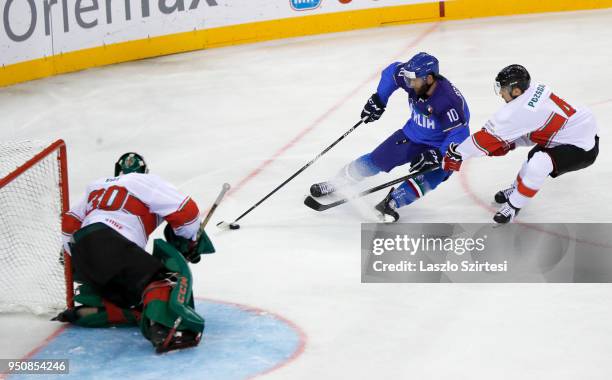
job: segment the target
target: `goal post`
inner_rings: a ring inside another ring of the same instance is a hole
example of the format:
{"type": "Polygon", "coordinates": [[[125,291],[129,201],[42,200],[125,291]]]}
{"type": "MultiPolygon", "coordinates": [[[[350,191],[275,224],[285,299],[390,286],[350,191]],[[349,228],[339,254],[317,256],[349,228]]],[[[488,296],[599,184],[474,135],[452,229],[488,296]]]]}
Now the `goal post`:
{"type": "Polygon", "coordinates": [[[71,257],[62,249],[62,216],[69,208],[69,202],[66,145],[62,139],[49,144],[31,141],[17,142],[0,142],[0,311],[9,312],[29,311],[38,314],[48,314],[67,307],[73,307],[74,288],[72,278],[71,257]]]}

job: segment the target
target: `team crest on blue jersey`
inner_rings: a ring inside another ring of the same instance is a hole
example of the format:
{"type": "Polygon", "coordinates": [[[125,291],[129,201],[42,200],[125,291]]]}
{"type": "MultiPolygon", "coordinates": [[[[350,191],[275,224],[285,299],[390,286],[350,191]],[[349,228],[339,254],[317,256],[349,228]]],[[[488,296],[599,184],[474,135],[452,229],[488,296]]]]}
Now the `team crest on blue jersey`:
{"type": "Polygon", "coordinates": [[[310,10],[318,8],[321,4],[322,0],[290,0],[290,4],[293,9],[299,11],[306,10],[310,10]]]}

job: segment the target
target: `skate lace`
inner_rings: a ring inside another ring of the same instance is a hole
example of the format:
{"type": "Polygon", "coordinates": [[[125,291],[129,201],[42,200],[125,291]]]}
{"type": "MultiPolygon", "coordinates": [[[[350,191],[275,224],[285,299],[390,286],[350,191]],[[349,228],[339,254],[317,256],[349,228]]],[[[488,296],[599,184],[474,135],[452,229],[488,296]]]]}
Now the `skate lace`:
{"type": "Polygon", "coordinates": [[[512,186],[506,189],[502,190],[503,193],[506,198],[510,198],[509,197],[516,187],[512,186]]]}
{"type": "Polygon", "coordinates": [[[502,207],[497,211],[501,214],[507,217],[509,216],[513,216],[515,211],[514,210],[511,206],[506,203],[507,204],[502,205],[502,207]]]}
{"type": "Polygon", "coordinates": [[[326,193],[333,192],[335,188],[334,187],[331,183],[327,182],[326,182],[319,184],[320,191],[324,194],[326,193]]]}

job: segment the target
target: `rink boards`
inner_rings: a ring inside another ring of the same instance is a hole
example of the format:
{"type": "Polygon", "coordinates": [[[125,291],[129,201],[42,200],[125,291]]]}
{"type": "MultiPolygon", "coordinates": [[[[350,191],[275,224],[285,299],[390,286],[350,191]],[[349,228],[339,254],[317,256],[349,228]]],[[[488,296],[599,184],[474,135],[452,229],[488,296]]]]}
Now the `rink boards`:
{"type": "Polygon", "coordinates": [[[90,5],[76,0],[48,2],[0,0],[0,11],[3,15],[0,27],[0,87],[29,80],[93,67],[187,51],[276,39],[399,24],[480,17],[612,7],[612,0],[545,0],[536,2],[492,0],[429,1],[425,0],[380,0],[375,2],[320,0],[253,1],[247,0],[126,0],[122,2],[107,0],[92,1],[90,5]]]}

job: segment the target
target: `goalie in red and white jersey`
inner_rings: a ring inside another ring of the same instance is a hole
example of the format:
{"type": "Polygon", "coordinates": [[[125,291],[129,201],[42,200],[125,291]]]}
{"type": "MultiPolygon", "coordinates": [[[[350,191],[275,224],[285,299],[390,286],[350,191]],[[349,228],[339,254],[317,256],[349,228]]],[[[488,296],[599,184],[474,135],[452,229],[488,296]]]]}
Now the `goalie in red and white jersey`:
{"type": "Polygon", "coordinates": [[[502,97],[506,103],[486,124],[481,130],[473,134],[461,144],[449,146],[442,164],[445,170],[459,170],[462,160],[474,157],[503,155],[518,146],[533,146],[515,181],[512,186],[495,194],[495,201],[502,205],[494,217],[495,223],[509,223],[538,191],[548,176],[555,178],[563,174],[585,168],[593,164],[598,154],[598,129],[592,113],[586,108],[574,107],[556,95],[546,84],[531,84],[530,74],[523,66],[514,64],[506,67],[497,74],[496,81],[496,93],[502,97]]]}
{"type": "Polygon", "coordinates": [[[144,334],[159,351],[196,345],[199,341],[205,321],[195,312],[191,295],[191,274],[184,259],[194,263],[199,262],[201,253],[214,253],[214,248],[206,233],[198,234],[200,220],[198,207],[193,200],[156,175],[150,174],[143,157],[136,153],[125,153],[115,165],[115,176],[96,180],[88,185],[86,196],[63,216],[64,248],[71,254],[75,281],[82,284],[75,299],[82,305],[59,314],[57,320],[95,327],[128,323],[139,323],[144,334]],[[152,256],[144,250],[149,236],[164,220],[168,222],[164,232],[169,245],[156,242],[152,256]],[[180,316],[181,322],[173,332],[174,323],[180,316]]]}

